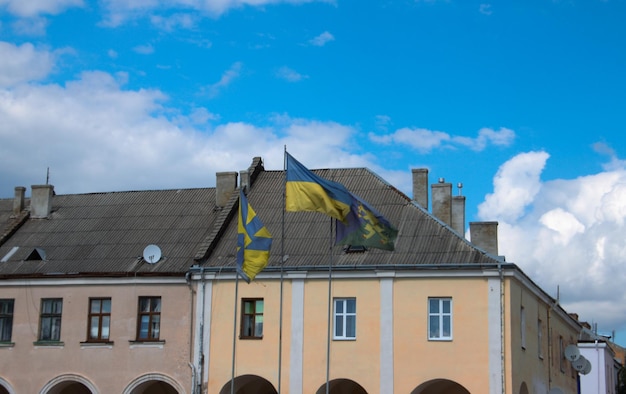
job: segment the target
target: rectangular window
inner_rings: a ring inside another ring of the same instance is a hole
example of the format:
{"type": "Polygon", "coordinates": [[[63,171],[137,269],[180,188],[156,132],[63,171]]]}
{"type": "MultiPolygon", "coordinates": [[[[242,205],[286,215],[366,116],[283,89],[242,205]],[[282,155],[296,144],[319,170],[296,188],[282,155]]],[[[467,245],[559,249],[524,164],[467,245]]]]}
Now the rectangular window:
{"type": "Polygon", "coordinates": [[[452,340],[452,298],[428,298],[428,330],[429,340],[452,340]]]}
{"type": "Polygon", "coordinates": [[[538,339],[537,337],[538,344],[538,357],[543,360],[543,324],[541,319],[538,319],[537,324],[538,339]]]}
{"type": "Polygon", "coordinates": [[[521,306],[520,313],[520,325],[521,345],[522,349],[526,349],[526,315],[524,306],[521,306]]]}
{"type": "Polygon", "coordinates": [[[264,303],[263,299],[242,299],[241,329],[240,338],[249,339],[261,339],[263,336],[263,323],[264,303]]]}
{"type": "Polygon", "coordinates": [[[62,298],[55,298],[53,299],[42,299],[41,303],[39,339],[41,341],[60,341],[62,306],[62,298]]]}
{"type": "Polygon", "coordinates": [[[139,297],[137,340],[146,341],[158,341],[160,332],[161,304],[161,297],[139,297]]]}
{"type": "Polygon", "coordinates": [[[111,298],[90,298],[89,303],[89,312],[88,319],[89,323],[88,334],[88,341],[96,342],[109,340],[111,309],[111,298]]]}
{"type": "Polygon", "coordinates": [[[0,342],[11,342],[12,334],[14,303],[14,299],[0,299],[0,342]]]}
{"type": "Polygon", "coordinates": [[[346,299],[334,299],[334,339],[339,340],[351,340],[356,339],[356,298],[348,298],[346,299]]]}
{"type": "Polygon", "coordinates": [[[560,371],[564,373],[565,371],[565,366],[566,362],[565,353],[564,354],[565,349],[564,340],[562,336],[559,336],[559,358],[560,371]]]}

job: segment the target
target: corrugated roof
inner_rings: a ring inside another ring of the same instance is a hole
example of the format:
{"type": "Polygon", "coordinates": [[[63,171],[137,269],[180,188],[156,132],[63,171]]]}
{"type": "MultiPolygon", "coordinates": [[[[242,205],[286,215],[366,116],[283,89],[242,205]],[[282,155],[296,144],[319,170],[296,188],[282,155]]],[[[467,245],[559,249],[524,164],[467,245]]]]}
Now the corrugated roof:
{"type": "MultiPolygon", "coordinates": [[[[194,264],[215,268],[234,269],[236,252],[238,193],[233,194],[224,208],[215,208],[216,188],[59,195],[53,196],[52,213],[48,219],[29,219],[25,210],[19,226],[15,225],[17,219],[12,216],[12,200],[0,200],[0,225],[9,228],[11,223],[16,230],[0,244],[0,261],[11,251],[16,251],[4,262],[0,262],[0,277],[59,274],[108,275],[182,275],[194,264]],[[161,248],[163,259],[155,264],[148,264],[141,258],[143,250],[148,244],[156,244],[161,248]],[[45,260],[26,260],[35,247],[45,251],[45,260]]],[[[331,246],[332,221],[328,216],[314,212],[284,212],[284,171],[263,171],[261,158],[255,158],[249,170],[252,185],[248,193],[249,202],[273,236],[269,267],[280,268],[284,241],[285,269],[301,269],[305,267],[329,267],[332,247],[332,266],[347,268],[351,267],[437,265],[494,264],[497,260],[468,242],[392,186],[367,169],[326,169],[313,171],[320,176],[343,184],[352,192],[367,201],[400,230],[394,252],[375,249],[353,253],[344,253],[342,246],[331,246]]]]}

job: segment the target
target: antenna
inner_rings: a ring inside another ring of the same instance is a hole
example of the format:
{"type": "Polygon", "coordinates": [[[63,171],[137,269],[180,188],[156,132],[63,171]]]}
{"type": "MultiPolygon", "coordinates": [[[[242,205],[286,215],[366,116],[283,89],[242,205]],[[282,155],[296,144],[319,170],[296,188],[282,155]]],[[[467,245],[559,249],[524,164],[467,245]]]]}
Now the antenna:
{"type": "Polygon", "coordinates": [[[161,251],[160,249],[157,245],[151,244],[147,246],[146,246],[143,252],[143,258],[146,262],[150,264],[154,264],[158,262],[161,258],[161,251]]]}
{"type": "Polygon", "coordinates": [[[50,170],[48,166],[47,168],[46,179],[46,185],[50,184],[49,183],[50,170]]]}

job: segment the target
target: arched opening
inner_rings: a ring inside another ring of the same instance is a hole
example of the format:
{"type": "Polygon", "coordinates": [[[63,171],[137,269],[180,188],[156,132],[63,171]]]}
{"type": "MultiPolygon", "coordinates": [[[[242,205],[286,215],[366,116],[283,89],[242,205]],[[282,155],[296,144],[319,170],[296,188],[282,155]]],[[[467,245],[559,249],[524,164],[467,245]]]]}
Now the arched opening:
{"type": "MultiPolygon", "coordinates": [[[[367,392],[362,386],[355,382],[349,379],[335,379],[328,382],[329,390],[328,390],[330,394],[367,394],[367,392]]],[[[326,383],[323,383],[317,391],[316,394],[326,394],[326,383]]]]}
{"type": "Polygon", "coordinates": [[[14,394],[15,392],[11,386],[7,381],[0,377],[0,394],[14,394]]]}
{"type": "Polygon", "coordinates": [[[183,388],[174,380],[168,376],[157,373],[152,373],[141,376],[133,381],[123,392],[123,394],[175,394],[184,393],[183,388]]]}
{"type": "Polygon", "coordinates": [[[442,393],[451,394],[472,394],[461,385],[453,381],[445,379],[435,379],[421,384],[410,393],[413,394],[438,394],[442,393]]]}
{"type": "MultiPolygon", "coordinates": [[[[271,383],[262,377],[255,375],[244,375],[234,378],[234,388],[233,392],[236,394],[277,394],[277,391],[271,383]]],[[[219,393],[222,394],[231,394],[231,381],[228,381],[222,388],[219,393]]]]}
{"type": "Polygon", "coordinates": [[[44,386],[40,392],[42,394],[94,394],[98,392],[95,386],[90,381],[79,375],[71,374],[65,374],[57,377],[53,379],[44,386]]]}
{"type": "Polygon", "coordinates": [[[519,394],[529,394],[529,392],[527,386],[525,382],[522,382],[521,386],[520,387],[519,394]]]}

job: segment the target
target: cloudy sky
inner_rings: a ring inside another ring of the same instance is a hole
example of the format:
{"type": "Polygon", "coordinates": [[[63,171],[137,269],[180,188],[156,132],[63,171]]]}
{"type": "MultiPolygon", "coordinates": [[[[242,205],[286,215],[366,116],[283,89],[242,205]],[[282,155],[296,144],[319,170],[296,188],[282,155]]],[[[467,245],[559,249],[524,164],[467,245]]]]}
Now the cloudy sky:
{"type": "Polygon", "coordinates": [[[12,198],[14,187],[52,182],[57,194],[215,186],[215,172],[245,170],[255,156],[262,156],[267,169],[282,169],[284,147],[309,168],[368,167],[411,196],[411,168],[429,168],[432,183],[441,177],[452,183],[463,182],[468,221],[499,221],[499,250],[555,298],[559,287],[562,306],[609,334],[615,329],[617,342],[626,345],[626,66],[626,2],[617,0],[531,0],[482,2],[469,0],[364,1],[264,0],[0,0],[0,198],[12,198]]]}

